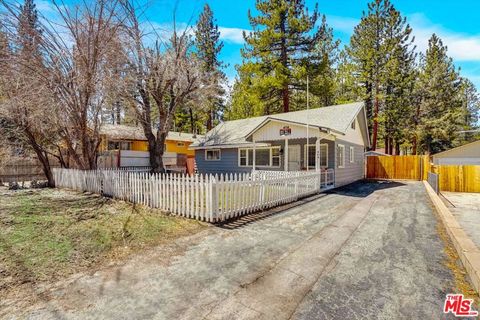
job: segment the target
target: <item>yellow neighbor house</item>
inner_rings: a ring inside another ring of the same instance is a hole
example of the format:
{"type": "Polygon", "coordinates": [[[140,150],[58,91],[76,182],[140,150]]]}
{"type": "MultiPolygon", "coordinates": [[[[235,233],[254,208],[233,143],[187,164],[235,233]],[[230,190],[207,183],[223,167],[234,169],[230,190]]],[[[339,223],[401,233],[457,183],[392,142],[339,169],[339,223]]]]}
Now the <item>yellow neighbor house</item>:
{"type": "MultiPolygon", "coordinates": [[[[141,127],[136,127],[124,125],[104,125],[100,131],[101,141],[99,151],[119,150],[142,151],[148,151],[148,143],[141,127]]],[[[184,154],[188,157],[194,157],[194,151],[187,148],[196,140],[195,134],[176,132],[170,131],[168,134],[165,144],[166,148],[165,152],[180,154],[184,154]]]]}

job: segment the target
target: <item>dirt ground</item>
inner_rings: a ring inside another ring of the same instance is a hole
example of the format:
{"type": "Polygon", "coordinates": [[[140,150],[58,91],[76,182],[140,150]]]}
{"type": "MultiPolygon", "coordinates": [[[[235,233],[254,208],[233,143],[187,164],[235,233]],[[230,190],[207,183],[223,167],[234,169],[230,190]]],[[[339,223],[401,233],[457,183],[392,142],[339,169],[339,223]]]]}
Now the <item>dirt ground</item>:
{"type": "Polygon", "coordinates": [[[106,267],[94,273],[76,274],[48,288],[46,298],[27,308],[18,308],[14,299],[2,308],[10,318],[52,319],[247,319],[337,319],[367,318],[372,319],[437,319],[454,318],[441,313],[446,293],[468,293],[470,289],[463,270],[444,232],[422,183],[391,182],[387,183],[358,183],[302,201],[291,206],[243,218],[224,225],[207,228],[191,236],[178,238],[132,256],[121,265],[106,267]]]}
{"type": "MultiPolygon", "coordinates": [[[[39,298],[33,291],[39,291],[56,282],[83,271],[97,270],[105,266],[121,263],[133,253],[137,254],[153,246],[172,241],[180,237],[193,234],[207,227],[199,222],[166,215],[162,212],[90,194],[56,189],[29,189],[10,191],[0,186],[0,297],[20,297],[25,305],[39,298]]],[[[1,299],[0,306],[8,299],[1,299]]]]}

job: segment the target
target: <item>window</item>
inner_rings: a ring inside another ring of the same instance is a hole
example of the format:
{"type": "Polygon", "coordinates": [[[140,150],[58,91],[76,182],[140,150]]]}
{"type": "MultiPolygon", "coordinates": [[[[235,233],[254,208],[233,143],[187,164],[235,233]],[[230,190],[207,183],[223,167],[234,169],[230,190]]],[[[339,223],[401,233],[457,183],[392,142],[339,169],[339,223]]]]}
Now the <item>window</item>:
{"type": "Polygon", "coordinates": [[[131,142],[125,141],[108,141],[108,150],[131,150],[131,142]]]}
{"type": "Polygon", "coordinates": [[[354,161],[354,147],[352,146],[350,146],[349,151],[350,151],[349,153],[349,157],[350,163],[353,163],[354,161]]]}
{"type": "Polygon", "coordinates": [[[185,145],[185,143],[183,142],[177,142],[177,147],[184,147],[185,145]]]}
{"type": "Polygon", "coordinates": [[[239,166],[247,166],[247,149],[240,149],[239,152],[239,166]]]}
{"type": "MultiPolygon", "coordinates": [[[[256,162],[255,165],[261,167],[280,167],[280,147],[270,147],[268,148],[256,148],[255,159],[256,162]]],[[[238,165],[244,167],[253,167],[253,147],[248,149],[238,149],[238,165]]]]}
{"type": "Polygon", "coordinates": [[[271,166],[275,167],[279,167],[280,165],[280,148],[274,148],[272,149],[271,150],[271,157],[272,161],[271,166]]]}
{"type": "MultiPolygon", "coordinates": [[[[328,145],[326,144],[320,144],[320,166],[323,167],[328,167],[328,145]]],[[[315,168],[315,145],[311,144],[309,145],[308,146],[308,156],[309,168],[315,168]]],[[[307,162],[307,145],[305,145],[304,156],[304,164],[306,168],[307,162]]]]}
{"type": "Polygon", "coordinates": [[[345,146],[340,144],[339,144],[337,148],[337,167],[340,168],[344,168],[345,166],[345,146]]]}
{"type": "Polygon", "coordinates": [[[351,124],[351,127],[354,131],[356,128],[356,120],[354,120],[351,124]]]}
{"type": "Polygon", "coordinates": [[[213,149],[209,150],[205,150],[205,160],[210,161],[217,161],[221,159],[221,153],[220,149],[213,149]]]}

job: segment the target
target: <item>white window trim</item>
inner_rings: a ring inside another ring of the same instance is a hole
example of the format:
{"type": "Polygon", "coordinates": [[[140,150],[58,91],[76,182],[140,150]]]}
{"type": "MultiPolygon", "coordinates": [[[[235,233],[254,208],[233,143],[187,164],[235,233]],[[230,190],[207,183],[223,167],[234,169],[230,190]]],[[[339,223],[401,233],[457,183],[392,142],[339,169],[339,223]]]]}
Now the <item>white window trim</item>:
{"type": "MultiPolygon", "coordinates": [[[[249,150],[253,150],[253,148],[239,148],[237,154],[238,162],[238,166],[241,167],[253,167],[253,165],[249,165],[249,150]],[[241,165],[240,160],[240,156],[241,150],[245,150],[246,152],[246,165],[241,165]]],[[[272,150],[274,149],[278,149],[280,153],[280,146],[273,146],[271,147],[260,147],[255,149],[258,150],[256,151],[261,150],[269,149],[269,165],[265,166],[266,165],[255,165],[256,168],[280,168],[281,166],[281,156],[279,153],[279,162],[278,166],[273,166],[273,154],[272,150]]]]}
{"type": "MultiPolygon", "coordinates": [[[[338,144],[338,148],[340,149],[341,147],[342,151],[342,164],[340,165],[337,163],[337,167],[340,168],[345,168],[345,145],[341,144],[338,144]]],[[[338,162],[339,159],[337,159],[337,162],[338,162]]]]}
{"type": "MultiPolygon", "coordinates": [[[[328,168],[328,144],[326,143],[321,143],[319,147],[324,146],[326,147],[326,165],[321,165],[321,168],[328,168]]],[[[304,167],[307,167],[307,156],[306,158],[307,150],[307,144],[305,144],[304,147],[304,167]]],[[[315,144],[308,144],[308,146],[312,146],[315,147],[315,144]]],[[[309,168],[315,168],[315,166],[309,166],[309,168]]]]}
{"type": "Polygon", "coordinates": [[[355,159],[354,161],[354,148],[355,147],[351,146],[349,148],[349,159],[350,163],[354,163],[355,159]]]}
{"type": "Polygon", "coordinates": [[[221,159],[221,149],[205,149],[205,153],[204,157],[205,161],[220,161],[221,159]],[[207,154],[208,151],[218,151],[219,153],[219,158],[217,159],[208,159],[207,154]]]}

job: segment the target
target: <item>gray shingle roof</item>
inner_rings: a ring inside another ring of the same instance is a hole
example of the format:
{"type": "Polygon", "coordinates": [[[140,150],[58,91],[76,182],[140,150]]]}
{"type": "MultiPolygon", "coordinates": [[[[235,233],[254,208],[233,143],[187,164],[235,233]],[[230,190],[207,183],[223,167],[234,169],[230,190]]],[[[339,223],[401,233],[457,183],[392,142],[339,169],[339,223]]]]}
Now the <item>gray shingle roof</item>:
{"type": "Polygon", "coordinates": [[[223,122],[207,133],[203,139],[199,139],[196,143],[192,144],[192,147],[202,147],[228,145],[232,145],[251,144],[246,139],[249,134],[267,119],[273,119],[292,122],[319,127],[326,128],[339,133],[345,133],[351,123],[363,106],[363,102],[353,103],[292,112],[244,119],[223,122]]]}

